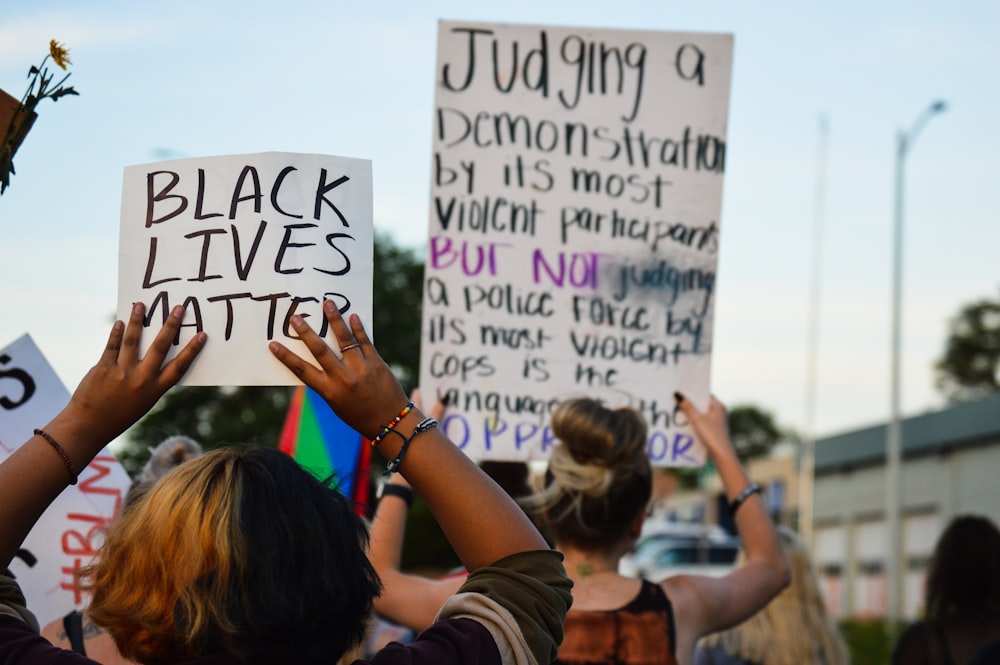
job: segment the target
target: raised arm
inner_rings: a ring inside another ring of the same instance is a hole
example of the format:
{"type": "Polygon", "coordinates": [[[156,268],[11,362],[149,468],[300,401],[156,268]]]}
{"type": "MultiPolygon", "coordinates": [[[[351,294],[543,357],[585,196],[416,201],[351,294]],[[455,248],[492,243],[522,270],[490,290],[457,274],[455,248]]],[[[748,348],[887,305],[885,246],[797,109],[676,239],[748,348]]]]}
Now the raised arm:
{"type": "MultiPolygon", "coordinates": [[[[401,553],[405,531],[407,504],[402,498],[388,493],[379,502],[372,520],[369,556],[371,562],[383,583],[383,592],[374,602],[375,612],[388,620],[419,632],[431,625],[445,601],[456,592],[465,580],[465,575],[436,579],[402,572],[400,568],[401,553]]],[[[409,483],[399,474],[393,474],[389,482],[392,486],[409,488],[409,483]]]]}
{"type": "MultiPolygon", "coordinates": [[[[383,583],[383,593],[373,602],[376,612],[388,620],[419,632],[431,625],[444,602],[456,592],[466,579],[464,575],[435,579],[402,572],[400,567],[405,530],[406,517],[409,505],[405,495],[408,491],[412,497],[412,488],[402,475],[397,473],[386,480],[388,486],[399,488],[398,493],[385,493],[378,503],[371,525],[369,547],[369,559],[383,583]]],[[[446,406],[438,401],[429,410],[430,417],[441,420],[446,406]]],[[[416,406],[420,406],[419,391],[414,391],[410,398],[416,406]]]]}
{"type": "Polygon", "coordinates": [[[139,346],[145,309],[141,302],[134,306],[127,326],[118,320],[113,326],[107,344],[97,364],[86,374],[65,408],[48,424],[39,424],[42,434],[36,434],[0,464],[0,568],[6,568],[30,530],[47,507],[105,446],[146,413],[166,390],[178,382],[208,339],[204,333],[199,333],[169,362],[164,363],[184,315],[183,306],[175,307],[144,357],[139,359],[139,346]]]}
{"type": "MultiPolygon", "coordinates": [[[[534,662],[551,662],[562,637],[562,625],[571,600],[569,589],[571,585],[557,554],[548,549],[544,540],[513,500],[435,427],[431,426],[418,408],[411,409],[399,383],[373,347],[357,315],[351,315],[349,328],[331,301],[323,305],[333,337],[341,352],[339,356],[296,315],[290,322],[320,367],[309,364],[277,342],[270,345],[274,355],[326,400],[345,423],[374,440],[392,468],[403,474],[425,501],[470,574],[459,593],[448,600],[442,610],[443,617],[470,619],[488,632],[497,651],[534,662]]],[[[432,627],[424,634],[428,643],[451,629],[446,626],[432,627]]]]}
{"type": "MultiPolygon", "coordinates": [[[[399,456],[405,440],[411,441],[397,468],[427,503],[451,544],[467,569],[471,571],[515,553],[548,548],[544,540],[514,501],[436,427],[414,435],[415,428],[426,418],[419,409],[414,408],[402,416],[389,433],[379,439],[378,448],[386,459],[393,460],[399,456]]],[[[271,350],[280,361],[324,398],[344,421],[363,435],[373,439],[402,413],[408,400],[398,381],[372,345],[357,315],[350,316],[350,328],[330,301],[325,305],[331,331],[342,352],[340,357],[299,317],[292,317],[292,325],[320,366],[315,367],[276,342],[271,343],[271,350]]]]}
{"type": "Polygon", "coordinates": [[[673,576],[664,581],[663,585],[674,605],[677,622],[678,654],[691,654],[699,637],[724,629],[745,620],[763,607],[790,583],[790,570],[772,521],[758,493],[746,493],[751,483],[735,452],[729,437],[725,407],[713,396],[707,413],[701,413],[688,401],[678,394],[678,404],[694,428],[716,466],[729,502],[739,501],[734,517],[745,555],[745,563],[722,578],[688,575],[673,576]]]}

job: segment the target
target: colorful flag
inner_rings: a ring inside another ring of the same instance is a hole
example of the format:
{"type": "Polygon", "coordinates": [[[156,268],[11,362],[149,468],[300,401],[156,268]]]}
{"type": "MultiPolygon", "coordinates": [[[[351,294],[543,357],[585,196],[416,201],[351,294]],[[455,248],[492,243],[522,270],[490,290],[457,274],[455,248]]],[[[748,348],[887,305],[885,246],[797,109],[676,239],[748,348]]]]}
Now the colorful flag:
{"type": "Polygon", "coordinates": [[[322,480],[334,476],[336,486],[342,494],[354,503],[359,514],[363,514],[370,499],[368,477],[371,449],[366,439],[343,422],[333,411],[321,396],[305,386],[299,386],[294,393],[283,427],[278,448],[290,455],[305,469],[322,480]]]}

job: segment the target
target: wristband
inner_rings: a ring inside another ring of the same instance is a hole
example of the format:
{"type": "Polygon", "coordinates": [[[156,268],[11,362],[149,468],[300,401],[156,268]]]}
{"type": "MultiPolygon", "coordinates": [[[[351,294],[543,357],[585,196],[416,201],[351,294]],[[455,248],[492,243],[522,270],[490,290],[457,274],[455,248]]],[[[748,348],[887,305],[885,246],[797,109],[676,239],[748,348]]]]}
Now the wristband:
{"type": "Polygon", "coordinates": [[[380,501],[387,496],[393,496],[398,497],[404,500],[408,508],[411,507],[414,499],[414,494],[412,489],[401,485],[397,485],[386,483],[381,483],[378,487],[376,493],[376,498],[380,501]]]}
{"type": "Polygon", "coordinates": [[[757,483],[751,483],[734,498],[730,503],[729,508],[731,516],[735,517],[737,511],[740,507],[748,498],[754,494],[758,494],[762,492],[762,488],[757,483]]]}
{"type": "Polygon", "coordinates": [[[409,438],[406,437],[395,429],[387,429],[384,431],[393,433],[403,438],[404,442],[395,458],[389,461],[382,475],[386,476],[397,472],[404,456],[411,442],[420,434],[431,429],[438,427],[439,423],[435,418],[429,417],[418,423],[409,438]]]}

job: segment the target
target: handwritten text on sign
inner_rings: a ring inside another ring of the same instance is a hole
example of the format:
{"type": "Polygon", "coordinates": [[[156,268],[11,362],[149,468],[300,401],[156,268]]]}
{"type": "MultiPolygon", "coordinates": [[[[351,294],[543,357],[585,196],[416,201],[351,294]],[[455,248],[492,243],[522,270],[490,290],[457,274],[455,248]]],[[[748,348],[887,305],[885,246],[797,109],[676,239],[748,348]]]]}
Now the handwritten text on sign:
{"type": "Polygon", "coordinates": [[[732,46],[730,35],[698,34],[441,22],[439,32],[429,244],[425,282],[421,384],[427,394],[451,398],[445,429],[474,458],[517,459],[545,458],[553,442],[547,419],[560,399],[583,395],[595,396],[614,406],[638,407],[650,425],[649,454],[657,465],[699,466],[705,458],[671,396],[679,389],[701,407],[707,406],[732,46]]]}
{"type": "MultiPolygon", "coordinates": [[[[370,323],[373,246],[371,165],[369,161],[327,156],[285,153],[255,154],[180,160],[130,167],[125,170],[121,226],[118,317],[127,320],[133,301],[147,303],[146,324],[157,330],[175,304],[185,304],[186,314],[178,344],[183,344],[197,331],[209,332],[209,344],[183,381],[191,385],[288,385],[296,379],[267,352],[267,341],[277,338],[305,357],[311,357],[290,327],[290,317],[299,313],[322,335],[328,333],[321,302],[330,298],[344,312],[355,312],[370,323]]],[[[143,336],[144,351],[155,337],[150,331],[143,336]]]]}

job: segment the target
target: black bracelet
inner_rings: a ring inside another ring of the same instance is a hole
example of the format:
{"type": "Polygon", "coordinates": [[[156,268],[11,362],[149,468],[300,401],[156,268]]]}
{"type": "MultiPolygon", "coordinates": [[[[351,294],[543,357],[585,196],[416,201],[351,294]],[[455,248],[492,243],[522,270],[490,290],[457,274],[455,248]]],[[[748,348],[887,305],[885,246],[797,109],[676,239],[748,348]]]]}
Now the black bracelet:
{"type": "Polygon", "coordinates": [[[53,437],[43,430],[37,428],[33,430],[33,434],[41,437],[48,442],[61,458],[69,473],[70,478],[69,483],[71,486],[77,484],[79,474],[65,450],[53,437]]]}
{"type": "Polygon", "coordinates": [[[404,443],[396,456],[388,462],[386,468],[381,475],[386,476],[396,473],[411,442],[421,433],[431,429],[436,428],[439,424],[437,420],[433,418],[426,418],[417,425],[409,438],[404,436],[395,430],[389,430],[399,435],[404,439],[404,443]]]}
{"type": "Polygon", "coordinates": [[[730,503],[729,508],[731,516],[735,517],[737,511],[740,507],[751,495],[761,493],[762,489],[757,483],[751,483],[734,498],[730,503]]]}
{"type": "Polygon", "coordinates": [[[411,507],[414,499],[414,494],[411,488],[401,485],[395,485],[384,482],[377,488],[376,496],[381,503],[382,498],[389,496],[394,496],[404,500],[408,508],[411,507]]]}

